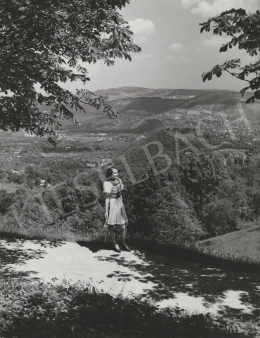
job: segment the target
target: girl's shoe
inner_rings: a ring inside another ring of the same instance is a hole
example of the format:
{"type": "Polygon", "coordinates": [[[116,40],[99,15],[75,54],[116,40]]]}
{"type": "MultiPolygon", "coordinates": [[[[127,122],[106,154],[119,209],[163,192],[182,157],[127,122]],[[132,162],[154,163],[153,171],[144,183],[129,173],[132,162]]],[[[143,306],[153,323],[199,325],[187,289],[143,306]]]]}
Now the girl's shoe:
{"type": "Polygon", "coordinates": [[[121,252],[121,251],[118,244],[117,244],[115,245],[114,246],[114,250],[119,253],[121,252]]]}
{"type": "Polygon", "coordinates": [[[124,249],[129,252],[131,252],[131,249],[125,244],[123,244],[124,249]]]}

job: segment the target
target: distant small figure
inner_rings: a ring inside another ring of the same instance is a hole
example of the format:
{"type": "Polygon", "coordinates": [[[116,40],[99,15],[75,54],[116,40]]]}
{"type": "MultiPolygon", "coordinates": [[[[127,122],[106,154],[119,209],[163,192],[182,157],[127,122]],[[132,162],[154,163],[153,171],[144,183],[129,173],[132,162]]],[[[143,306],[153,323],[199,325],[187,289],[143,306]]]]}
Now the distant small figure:
{"type": "Polygon", "coordinates": [[[116,240],[115,234],[115,230],[119,229],[121,233],[121,238],[123,247],[128,251],[131,251],[129,247],[125,243],[126,232],[126,228],[128,223],[127,217],[123,203],[121,190],[122,191],[124,187],[120,178],[118,178],[118,170],[113,167],[107,168],[106,179],[103,185],[103,189],[105,196],[105,216],[106,220],[105,223],[104,228],[109,230],[110,232],[115,249],[117,252],[121,252],[116,240]]]}

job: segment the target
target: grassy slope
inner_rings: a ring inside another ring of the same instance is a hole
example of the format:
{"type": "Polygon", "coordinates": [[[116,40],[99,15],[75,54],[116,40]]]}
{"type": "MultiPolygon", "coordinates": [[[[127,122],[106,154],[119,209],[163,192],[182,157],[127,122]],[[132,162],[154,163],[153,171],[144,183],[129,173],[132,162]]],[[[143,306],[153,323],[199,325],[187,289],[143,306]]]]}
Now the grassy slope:
{"type": "Polygon", "coordinates": [[[219,236],[209,239],[200,242],[200,245],[210,248],[211,251],[221,252],[226,255],[231,255],[237,257],[248,257],[260,261],[260,226],[258,225],[249,228],[219,236]]]}

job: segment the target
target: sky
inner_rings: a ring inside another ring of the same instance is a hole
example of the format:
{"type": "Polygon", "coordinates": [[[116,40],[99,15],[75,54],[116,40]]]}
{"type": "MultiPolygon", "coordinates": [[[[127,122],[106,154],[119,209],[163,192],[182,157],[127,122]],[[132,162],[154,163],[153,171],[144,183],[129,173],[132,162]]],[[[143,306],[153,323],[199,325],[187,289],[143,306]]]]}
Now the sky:
{"type": "Polygon", "coordinates": [[[134,34],[132,40],[142,48],[140,53],[133,53],[131,62],[124,59],[116,59],[114,66],[108,67],[101,61],[90,65],[84,64],[89,72],[90,81],[84,86],[79,82],[65,86],[70,89],[84,88],[94,91],[100,89],[105,89],[126,86],[133,86],[151,88],[221,89],[238,90],[242,89],[246,83],[236,79],[227,74],[203,83],[202,78],[202,73],[210,70],[216,65],[233,58],[240,58],[243,64],[254,61],[244,51],[234,48],[224,53],[218,52],[221,45],[229,40],[224,36],[217,36],[210,32],[200,33],[200,23],[207,21],[211,17],[231,8],[243,8],[249,13],[260,9],[260,0],[208,0],[204,1],[198,0],[132,0],[121,12],[124,19],[129,22],[130,27],[134,34]]]}

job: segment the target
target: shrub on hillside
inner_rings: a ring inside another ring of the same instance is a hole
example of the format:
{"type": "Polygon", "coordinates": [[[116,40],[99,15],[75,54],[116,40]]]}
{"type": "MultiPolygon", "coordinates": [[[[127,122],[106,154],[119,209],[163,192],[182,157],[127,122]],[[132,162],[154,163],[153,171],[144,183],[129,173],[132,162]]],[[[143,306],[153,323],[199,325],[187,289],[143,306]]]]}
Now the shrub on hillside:
{"type": "Polygon", "coordinates": [[[8,182],[12,182],[18,184],[22,184],[25,180],[25,174],[21,173],[17,173],[10,171],[8,172],[7,173],[7,178],[8,182]]]}
{"type": "Polygon", "coordinates": [[[179,194],[173,193],[167,188],[163,188],[158,192],[162,197],[163,201],[159,204],[157,209],[150,219],[150,222],[152,229],[151,237],[156,240],[160,242],[167,243],[179,243],[192,242],[200,238],[204,235],[202,228],[193,212],[190,207],[179,194]]]}
{"type": "Polygon", "coordinates": [[[214,236],[232,231],[238,229],[238,217],[236,209],[234,209],[231,201],[227,199],[223,199],[221,200],[217,199],[206,205],[203,210],[203,214],[206,230],[210,235],[214,236]]]}
{"type": "Polygon", "coordinates": [[[64,280],[61,286],[53,283],[43,284],[45,283],[32,284],[24,281],[12,280],[0,280],[0,297],[1,301],[0,320],[0,336],[7,338],[65,338],[94,337],[98,338],[107,337],[171,337],[173,333],[177,337],[189,338],[193,337],[208,338],[254,338],[257,333],[253,323],[244,323],[236,321],[232,324],[224,318],[219,321],[214,321],[210,315],[197,314],[193,315],[187,315],[177,307],[170,310],[159,311],[156,307],[135,301],[121,298],[114,298],[108,294],[100,293],[91,285],[71,284],[64,280]]]}
{"type": "Polygon", "coordinates": [[[6,173],[5,174],[5,169],[1,168],[0,169],[0,179],[1,181],[4,180],[6,173]]]}
{"type": "Polygon", "coordinates": [[[19,211],[20,211],[28,195],[26,190],[23,188],[18,188],[15,193],[9,193],[5,190],[0,190],[0,211],[2,214],[6,214],[10,208],[12,206],[13,206],[19,211]]]}
{"type": "Polygon", "coordinates": [[[227,169],[224,165],[221,157],[214,156],[210,155],[202,155],[198,157],[193,156],[187,157],[187,162],[182,164],[180,167],[180,177],[182,185],[186,188],[186,190],[193,202],[194,206],[197,215],[201,220],[201,215],[203,206],[211,201],[213,197],[217,194],[218,188],[227,177],[228,176],[227,169]]]}
{"type": "Polygon", "coordinates": [[[132,236],[137,237],[143,237],[149,239],[154,239],[160,242],[171,243],[184,241],[193,241],[203,236],[203,231],[201,226],[197,220],[192,205],[188,200],[174,172],[156,176],[150,173],[149,178],[139,184],[134,186],[130,186],[125,195],[126,206],[129,217],[129,231],[132,236]]]}
{"type": "Polygon", "coordinates": [[[61,227],[69,227],[69,230],[80,235],[86,236],[87,234],[92,236],[92,238],[96,237],[102,232],[104,221],[104,210],[100,204],[96,204],[84,212],[78,211],[77,213],[70,215],[61,221],[60,224],[61,227]]]}
{"type": "Polygon", "coordinates": [[[8,193],[6,190],[0,190],[0,212],[3,214],[5,214],[10,206],[12,205],[13,201],[13,195],[8,193]]]}
{"type": "Polygon", "coordinates": [[[259,191],[250,191],[251,198],[250,205],[254,215],[257,217],[259,217],[260,215],[260,195],[259,191]]]}

